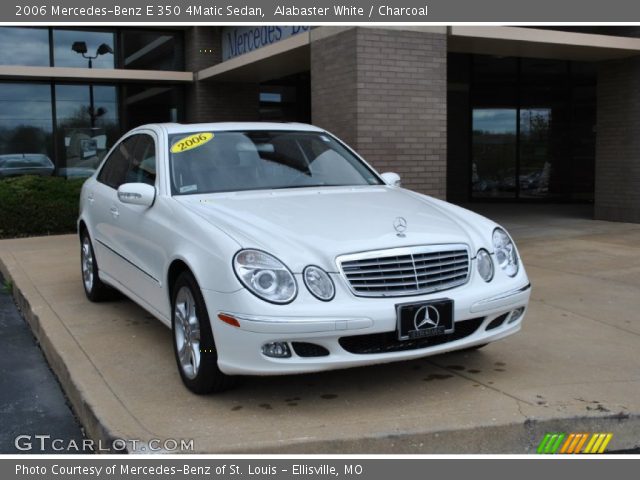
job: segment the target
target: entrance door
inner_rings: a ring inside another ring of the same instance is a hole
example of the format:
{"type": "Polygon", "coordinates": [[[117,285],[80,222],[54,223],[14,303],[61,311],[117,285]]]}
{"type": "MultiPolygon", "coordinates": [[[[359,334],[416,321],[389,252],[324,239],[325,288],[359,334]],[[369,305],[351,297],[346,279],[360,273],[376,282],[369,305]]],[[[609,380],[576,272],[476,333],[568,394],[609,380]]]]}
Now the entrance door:
{"type": "Polygon", "coordinates": [[[520,113],[520,141],[519,194],[519,198],[543,199],[548,197],[550,193],[550,181],[554,155],[553,146],[551,142],[550,129],[552,118],[552,108],[546,108],[536,107],[534,108],[521,108],[520,113]]]}

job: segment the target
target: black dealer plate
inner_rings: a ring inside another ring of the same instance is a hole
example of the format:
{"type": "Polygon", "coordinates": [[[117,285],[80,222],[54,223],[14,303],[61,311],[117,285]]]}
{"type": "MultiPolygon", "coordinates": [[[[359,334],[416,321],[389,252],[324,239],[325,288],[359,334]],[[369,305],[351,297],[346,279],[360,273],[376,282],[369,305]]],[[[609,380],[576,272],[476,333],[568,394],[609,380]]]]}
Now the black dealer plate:
{"type": "Polygon", "coordinates": [[[453,300],[447,299],[441,299],[432,301],[396,305],[397,317],[397,325],[398,339],[405,340],[448,334],[454,332],[453,305],[453,300]]]}

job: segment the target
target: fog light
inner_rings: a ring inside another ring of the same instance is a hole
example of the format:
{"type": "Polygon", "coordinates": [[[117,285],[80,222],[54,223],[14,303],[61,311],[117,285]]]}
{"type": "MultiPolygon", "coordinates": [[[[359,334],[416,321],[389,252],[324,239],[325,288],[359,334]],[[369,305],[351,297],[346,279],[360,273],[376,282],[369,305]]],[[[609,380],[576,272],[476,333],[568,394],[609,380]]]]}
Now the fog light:
{"type": "Polygon", "coordinates": [[[511,314],[508,323],[513,323],[522,317],[523,314],[525,309],[524,307],[519,307],[511,312],[511,314]]]}
{"type": "Polygon", "coordinates": [[[291,352],[287,343],[283,342],[270,342],[262,346],[262,353],[268,357],[277,358],[287,358],[291,357],[291,352]]]}

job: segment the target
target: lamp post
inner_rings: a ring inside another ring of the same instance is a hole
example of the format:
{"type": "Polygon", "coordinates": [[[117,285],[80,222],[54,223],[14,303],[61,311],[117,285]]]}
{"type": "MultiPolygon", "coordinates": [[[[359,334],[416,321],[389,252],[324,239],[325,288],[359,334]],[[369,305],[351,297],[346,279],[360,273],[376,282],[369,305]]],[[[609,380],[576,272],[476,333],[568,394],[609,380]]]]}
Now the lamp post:
{"type": "MultiPolygon", "coordinates": [[[[93,60],[100,56],[106,54],[113,54],[113,51],[111,47],[105,43],[102,43],[97,49],[95,55],[91,56],[86,54],[88,51],[86,42],[81,41],[77,41],[72,43],[72,50],[77,53],[81,54],[83,58],[88,59],[88,68],[92,70],[93,60]]],[[[97,116],[106,113],[103,109],[99,109],[98,113],[95,112],[94,103],[94,98],[93,83],[89,83],[90,91],[90,105],[89,112],[90,116],[91,128],[95,128],[95,121],[97,116]]]]}

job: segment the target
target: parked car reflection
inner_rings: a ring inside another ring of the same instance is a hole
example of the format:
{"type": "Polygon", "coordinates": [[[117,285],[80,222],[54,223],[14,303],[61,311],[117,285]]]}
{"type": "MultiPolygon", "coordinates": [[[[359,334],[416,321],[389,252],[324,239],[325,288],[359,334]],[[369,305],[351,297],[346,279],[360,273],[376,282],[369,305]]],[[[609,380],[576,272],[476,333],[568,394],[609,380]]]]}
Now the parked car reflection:
{"type": "Polygon", "coordinates": [[[54,173],[54,165],[47,155],[41,154],[29,154],[23,153],[21,154],[10,154],[0,155],[0,178],[24,175],[50,176],[54,173]]]}
{"type": "Polygon", "coordinates": [[[94,168],[74,167],[66,167],[58,169],[57,175],[62,177],[71,178],[88,178],[93,174],[95,170],[94,168]]]}

